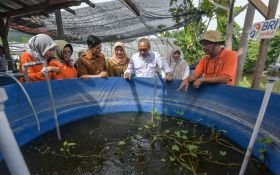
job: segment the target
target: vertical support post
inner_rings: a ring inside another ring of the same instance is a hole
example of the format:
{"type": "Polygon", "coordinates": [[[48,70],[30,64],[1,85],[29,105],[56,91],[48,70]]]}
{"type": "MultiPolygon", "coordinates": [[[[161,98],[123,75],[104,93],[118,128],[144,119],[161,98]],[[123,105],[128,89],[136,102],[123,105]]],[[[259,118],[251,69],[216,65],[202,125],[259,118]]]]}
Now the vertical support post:
{"type": "Polygon", "coordinates": [[[228,21],[227,26],[226,39],[225,44],[227,49],[232,50],[232,40],[233,32],[234,18],[233,11],[234,13],[234,8],[235,0],[228,0],[228,21]]]}
{"type": "Polygon", "coordinates": [[[58,39],[59,39],[63,40],[64,38],[64,33],[62,20],[61,13],[60,9],[56,9],[58,10],[55,10],[55,16],[57,28],[58,39]]]}
{"type": "MultiPolygon", "coordinates": [[[[269,39],[262,39],[261,42],[259,51],[257,59],[256,66],[254,72],[252,83],[251,87],[255,89],[258,89],[262,73],[264,68],[265,62],[265,60],[267,53],[269,45],[269,39]]],[[[271,0],[269,1],[268,12],[268,18],[266,18],[266,20],[275,18],[275,16],[279,0],[271,0]]]]}
{"type": "Polygon", "coordinates": [[[255,9],[253,5],[250,3],[249,2],[248,6],[245,19],[244,24],[242,35],[240,42],[240,43],[238,51],[238,65],[236,78],[235,85],[238,85],[241,78],[241,77],[245,63],[246,56],[248,48],[248,38],[251,27],[252,26],[255,13],[255,9]]]}
{"type": "Polygon", "coordinates": [[[11,19],[12,18],[8,17],[6,18],[6,22],[4,22],[4,19],[0,18],[0,37],[1,35],[4,50],[3,50],[8,63],[8,68],[9,70],[13,70],[14,69],[12,57],[11,58],[10,52],[8,40],[9,24],[10,26],[11,19]]]}

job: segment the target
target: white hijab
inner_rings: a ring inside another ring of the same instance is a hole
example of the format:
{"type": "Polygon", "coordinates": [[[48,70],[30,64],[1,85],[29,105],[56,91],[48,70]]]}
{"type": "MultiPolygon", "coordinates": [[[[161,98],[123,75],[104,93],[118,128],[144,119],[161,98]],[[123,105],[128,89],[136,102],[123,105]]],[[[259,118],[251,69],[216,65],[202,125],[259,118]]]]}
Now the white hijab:
{"type": "Polygon", "coordinates": [[[172,70],[173,78],[175,79],[179,79],[181,80],[185,78],[189,75],[189,66],[185,59],[182,57],[184,57],[183,53],[180,47],[176,46],[174,46],[172,50],[168,60],[167,61],[169,66],[172,70]],[[181,52],[180,53],[180,58],[176,60],[173,58],[173,54],[177,51],[181,52]]]}
{"type": "Polygon", "coordinates": [[[28,43],[29,49],[26,51],[32,55],[32,57],[39,59],[37,60],[39,61],[45,61],[48,59],[44,58],[44,56],[49,50],[55,47],[57,47],[57,45],[53,40],[52,38],[45,34],[39,34],[29,39],[28,43]]]}

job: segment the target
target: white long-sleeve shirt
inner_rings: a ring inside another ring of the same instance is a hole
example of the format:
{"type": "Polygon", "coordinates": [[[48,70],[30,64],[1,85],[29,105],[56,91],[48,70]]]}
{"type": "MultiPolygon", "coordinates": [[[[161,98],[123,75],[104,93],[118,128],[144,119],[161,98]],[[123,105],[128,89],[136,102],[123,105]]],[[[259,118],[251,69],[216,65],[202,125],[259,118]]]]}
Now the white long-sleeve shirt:
{"type": "Polygon", "coordinates": [[[125,73],[131,73],[129,74],[135,73],[136,77],[154,77],[158,68],[162,70],[165,74],[167,73],[171,73],[172,71],[169,67],[165,59],[161,58],[159,53],[150,51],[148,55],[144,57],[140,56],[140,54],[138,53],[134,54],[130,60],[130,61],[126,70],[125,73]]]}

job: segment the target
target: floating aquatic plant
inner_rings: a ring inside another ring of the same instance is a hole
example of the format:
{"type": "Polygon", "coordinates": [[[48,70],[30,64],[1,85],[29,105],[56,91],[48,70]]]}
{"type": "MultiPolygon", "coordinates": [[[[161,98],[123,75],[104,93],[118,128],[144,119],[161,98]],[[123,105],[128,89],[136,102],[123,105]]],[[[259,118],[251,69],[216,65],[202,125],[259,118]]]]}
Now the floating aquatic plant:
{"type": "MultiPolygon", "coordinates": [[[[182,118],[168,118],[163,117],[154,110],[152,113],[155,121],[147,120],[142,127],[138,127],[135,134],[129,135],[122,139],[111,140],[104,137],[105,145],[98,151],[89,151],[81,153],[77,153],[76,149],[79,150],[79,145],[73,141],[67,140],[62,143],[59,151],[50,149],[50,147],[40,148],[40,152],[44,154],[51,154],[57,156],[62,156],[66,158],[90,159],[92,161],[102,161],[103,157],[105,157],[108,152],[112,152],[118,155],[122,155],[126,154],[126,149],[133,148],[132,150],[136,150],[132,154],[136,161],[141,162],[146,160],[142,149],[144,145],[148,144],[151,151],[156,150],[156,145],[162,145],[168,155],[163,155],[159,157],[159,161],[165,164],[170,165],[174,164],[192,174],[202,174],[207,172],[200,172],[199,167],[199,163],[202,161],[225,166],[240,166],[240,163],[230,162],[230,160],[222,161],[221,157],[228,157],[228,152],[224,149],[231,149],[244,155],[244,152],[223,138],[222,136],[228,132],[224,130],[218,131],[213,127],[206,133],[201,133],[198,124],[192,124],[192,128],[188,128],[190,121],[183,120],[182,118]],[[220,149],[221,150],[213,151],[208,150],[206,146],[209,142],[214,142],[219,145],[220,149]],[[176,125],[171,128],[163,128],[164,122],[171,120],[176,125]]],[[[179,117],[183,115],[182,111],[176,111],[179,117]]],[[[263,139],[262,142],[265,143],[265,142],[269,143],[269,139],[263,139]]],[[[262,149],[259,153],[265,154],[266,150],[262,149]]],[[[121,157],[120,163],[124,161],[121,157]]]]}

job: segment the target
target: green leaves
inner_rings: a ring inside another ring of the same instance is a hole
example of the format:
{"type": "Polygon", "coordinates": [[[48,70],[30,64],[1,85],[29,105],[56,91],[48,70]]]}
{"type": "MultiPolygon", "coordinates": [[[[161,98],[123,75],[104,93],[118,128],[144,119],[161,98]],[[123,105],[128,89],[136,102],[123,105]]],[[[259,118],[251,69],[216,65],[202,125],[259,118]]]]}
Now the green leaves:
{"type": "Polygon", "coordinates": [[[140,140],[144,137],[142,135],[138,134],[137,133],[136,138],[138,140],[140,140]]]}
{"type": "Polygon", "coordinates": [[[60,151],[64,153],[65,154],[70,154],[70,150],[73,149],[74,149],[74,148],[77,144],[73,142],[69,142],[66,140],[65,142],[64,140],[62,147],[61,146],[60,151]]]}
{"type": "Polygon", "coordinates": [[[258,151],[260,155],[260,159],[263,160],[265,160],[265,157],[267,153],[267,149],[265,147],[268,145],[272,144],[272,140],[273,142],[272,138],[268,137],[265,137],[260,139],[257,141],[264,144],[263,148],[259,148],[258,151]]]}
{"type": "Polygon", "coordinates": [[[186,134],[189,132],[186,130],[180,130],[181,133],[186,134]]]}
{"type": "Polygon", "coordinates": [[[259,159],[260,158],[262,160],[266,159],[265,158],[266,153],[267,155],[267,150],[265,148],[261,148],[259,149],[258,150],[258,151],[260,155],[259,159]]]}
{"type": "Polygon", "coordinates": [[[183,120],[179,121],[176,123],[180,126],[183,125],[184,120],[183,122],[183,120]]]}
{"type": "Polygon", "coordinates": [[[184,111],[175,110],[174,113],[175,111],[176,115],[183,116],[184,115],[184,111]]]}
{"type": "Polygon", "coordinates": [[[170,130],[166,130],[163,132],[167,133],[170,133],[170,130]]]}
{"type": "Polygon", "coordinates": [[[72,147],[76,145],[76,143],[72,143],[67,141],[64,141],[63,144],[64,147],[72,147]]]}
{"type": "MultiPolygon", "coordinates": [[[[178,130],[180,131],[175,131],[174,134],[175,134],[177,138],[181,138],[185,140],[188,138],[186,135],[188,132],[187,130],[178,130]]],[[[168,131],[169,133],[169,130],[168,131]]]]}
{"type": "Polygon", "coordinates": [[[177,138],[181,138],[181,136],[180,131],[175,131],[174,134],[175,134],[177,138]]]}
{"type": "Polygon", "coordinates": [[[265,68],[266,70],[269,66],[270,65],[276,62],[277,59],[280,52],[280,46],[279,48],[280,42],[280,30],[278,30],[274,38],[272,38],[269,42],[269,47],[267,55],[265,62],[265,68]]]}
{"type": "Polygon", "coordinates": [[[169,160],[172,162],[176,160],[175,159],[173,156],[169,156],[169,160]]]}
{"type": "Polygon", "coordinates": [[[262,148],[258,149],[259,154],[260,153],[264,153],[268,151],[267,150],[263,148],[262,148]]]}
{"type": "Polygon", "coordinates": [[[174,144],[173,146],[172,144],[172,150],[175,151],[179,151],[180,149],[178,145],[174,144]]]}
{"type": "Polygon", "coordinates": [[[268,137],[264,137],[264,138],[259,139],[259,142],[267,144],[271,144],[272,142],[272,138],[268,137]]]}
{"type": "Polygon", "coordinates": [[[188,144],[190,145],[187,145],[187,147],[190,151],[195,150],[197,150],[198,146],[192,144],[188,144]]]}
{"type": "Polygon", "coordinates": [[[225,151],[219,151],[219,154],[222,156],[226,156],[227,154],[227,152],[225,151]]]}
{"type": "Polygon", "coordinates": [[[187,136],[183,135],[181,138],[185,140],[189,139],[188,138],[187,136]]]}
{"type": "Polygon", "coordinates": [[[118,144],[120,146],[127,144],[123,141],[119,141],[118,144]]]}
{"type": "Polygon", "coordinates": [[[160,121],[161,119],[160,115],[156,115],[154,118],[155,120],[160,121]]]}

